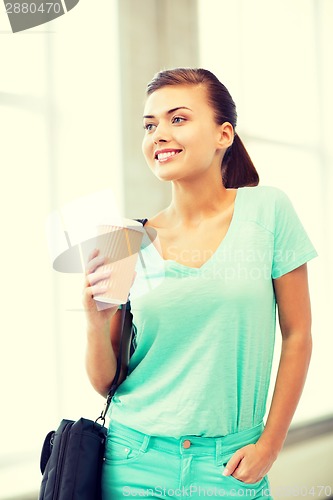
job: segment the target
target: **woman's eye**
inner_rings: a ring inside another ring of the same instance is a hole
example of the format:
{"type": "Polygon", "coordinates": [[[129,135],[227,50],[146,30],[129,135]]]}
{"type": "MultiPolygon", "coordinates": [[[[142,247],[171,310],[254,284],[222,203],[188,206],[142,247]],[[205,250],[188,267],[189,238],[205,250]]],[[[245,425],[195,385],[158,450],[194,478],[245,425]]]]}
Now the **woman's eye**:
{"type": "Polygon", "coordinates": [[[185,119],[185,118],[177,116],[173,118],[172,123],[180,123],[186,120],[185,119]]]}
{"type": "Polygon", "coordinates": [[[148,124],[144,124],[144,129],[149,132],[152,131],[153,127],[155,127],[155,125],[151,123],[146,123],[148,124]]]}

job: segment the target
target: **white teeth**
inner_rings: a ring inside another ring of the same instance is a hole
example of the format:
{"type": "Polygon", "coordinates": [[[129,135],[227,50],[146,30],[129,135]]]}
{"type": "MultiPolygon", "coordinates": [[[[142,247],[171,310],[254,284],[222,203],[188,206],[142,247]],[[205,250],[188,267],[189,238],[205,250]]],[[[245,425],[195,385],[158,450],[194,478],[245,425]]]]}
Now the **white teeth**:
{"type": "Polygon", "coordinates": [[[176,153],[176,151],[173,151],[169,152],[159,153],[157,156],[158,160],[164,160],[170,157],[175,155],[176,153]]]}

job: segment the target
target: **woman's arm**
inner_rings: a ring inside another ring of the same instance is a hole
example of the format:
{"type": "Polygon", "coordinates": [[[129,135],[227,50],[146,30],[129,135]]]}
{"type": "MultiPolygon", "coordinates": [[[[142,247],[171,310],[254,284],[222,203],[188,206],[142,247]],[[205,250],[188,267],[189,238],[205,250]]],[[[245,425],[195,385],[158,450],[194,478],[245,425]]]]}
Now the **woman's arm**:
{"type": "Polygon", "coordinates": [[[274,281],[274,285],[278,308],[279,320],[282,337],[282,347],[279,367],[271,406],[264,431],[260,439],[261,442],[268,446],[278,454],[282,447],[302,392],[306,378],[312,350],[311,323],[311,313],[306,264],[274,281]]]}
{"type": "MultiPolygon", "coordinates": [[[[110,277],[111,273],[108,271],[100,271],[100,267],[106,263],[106,258],[99,255],[98,249],[95,249],[89,257],[83,293],[83,303],[85,310],[87,321],[87,334],[86,367],[88,376],[92,385],[98,393],[106,397],[116,372],[121,326],[121,310],[119,310],[117,305],[106,308],[107,309],[98,310],[93,296],[105,291],[105,287],[101,285],[105,279],[110,277]]],[[[121,370],[119,381],[121,382],[125,377],[125,367],[123,366],[121,370]]]]}
{"type": "Polygon", "coordinates": [[[268,472],[283,446],[290,424],[298,404],[305,382],[312,350],[311,325],[311,313],[307,273],[307,265],[305,264],[275,280],[274,285],[278,309],[279,320],[282,337],[282,346],[279,366],[271,405],[264,431],[255,445],[249,445],[242,448],[235,453],[227,465],[227,471],[225,475],[233,475],[238,479],[247,482],[257,482],[268,472]]]}
{"type": "Polygon", "coordinates": [[[116,337],[120,332],[121,324],[121,310],[118,310],[112,318],[104,323],[103,327],[95,328],[88,324],[87,333],[86,366],[87,373],[90,381],[95,390],[104,397],[106,397],[116,372],[118,349],[117,345],[113,346],[111,339],[116,337]]]}

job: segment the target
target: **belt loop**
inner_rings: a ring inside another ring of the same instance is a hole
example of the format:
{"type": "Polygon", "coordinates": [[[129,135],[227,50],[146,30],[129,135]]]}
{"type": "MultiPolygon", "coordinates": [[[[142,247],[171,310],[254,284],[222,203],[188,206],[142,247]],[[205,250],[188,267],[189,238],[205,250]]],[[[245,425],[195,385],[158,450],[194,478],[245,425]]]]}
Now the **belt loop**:
{"type": "Polygon", "coordinates": [[[220,438],[216,438],[216,450],[215,448],[216,455],[216,464],[217,466],[221,466],[223,461],[222,458],[222,437],[218,437],[220,438]]]}
{"type": "Polygon", "coordinates": [[[140,451],[145,452],[146,452],[150,441],[151,436],[149,435],[144,435],[143,441],[141,446],[140,451]]]}

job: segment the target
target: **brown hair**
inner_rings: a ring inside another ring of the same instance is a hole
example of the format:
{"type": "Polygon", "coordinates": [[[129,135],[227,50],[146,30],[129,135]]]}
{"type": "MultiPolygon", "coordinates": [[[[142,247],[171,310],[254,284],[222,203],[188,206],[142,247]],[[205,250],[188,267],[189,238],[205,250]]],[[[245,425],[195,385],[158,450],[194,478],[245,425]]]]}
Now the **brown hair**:
{"type": "MultiPolygon", "coordinates": [[[[214,108],[216,123],[221,124],[229,121],[235,130],[237,122],[237,114],[235,104],[228,90],[218,79],[214,74],[207,70],[199,68],[177,68],[161,71],[155,75],[147,87],[147,96],[166,86],[175,85],[203,85],[207,91],[209,104],[214,108]]],[[[223,158],[221,168],[223,185],[228,188],[235,188],[247,186],[256,186],[259,182],[259,176],[247,151],[237,133],[235,132],[233,144],[227,149],[223,158]]]]}

